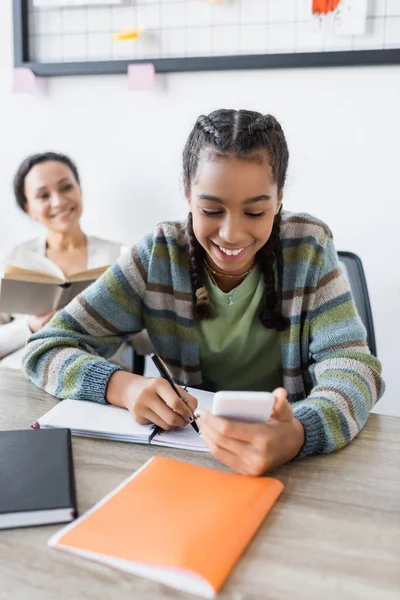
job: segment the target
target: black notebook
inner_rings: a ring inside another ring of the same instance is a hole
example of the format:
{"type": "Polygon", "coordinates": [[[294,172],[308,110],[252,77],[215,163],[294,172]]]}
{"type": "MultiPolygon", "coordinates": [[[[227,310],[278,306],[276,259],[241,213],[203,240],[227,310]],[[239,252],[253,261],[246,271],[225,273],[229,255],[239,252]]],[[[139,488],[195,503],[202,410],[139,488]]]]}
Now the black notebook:
{"type": "Polygon", "coordinates": [[[66,522],[73,520],[76,516],[76,501],[70,429],[59,429],[57,430],[32,430],[0,431],[0,529],[66,522]]]}

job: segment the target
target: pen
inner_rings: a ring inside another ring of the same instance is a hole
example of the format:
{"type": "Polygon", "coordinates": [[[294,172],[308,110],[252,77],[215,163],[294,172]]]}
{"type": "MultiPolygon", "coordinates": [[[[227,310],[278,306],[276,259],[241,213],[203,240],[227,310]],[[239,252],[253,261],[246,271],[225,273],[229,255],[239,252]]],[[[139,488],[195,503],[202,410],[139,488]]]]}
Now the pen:
{"type": "Polygon", "coordinates": [[[151,433],[148,439],[148,443],[152,443],[151,442],[155,436],[163,432],[163,430],[161,427],[154,424],[152,427],[151,433]]]}
{"type": "MultiPolygon", "coordinates": [[[[150,355],[153,362],[160,374],[162,378],[166,379],[175,392],[182,401],[186,404],[185,400],[181,395],[178,389],[174,383],[172,378],[167,368],[159,356],[154,353],[150,355]]],[[[195,420],[193,414],[189,419],[190,424],[197,433],[200,433],[199,429],[195,420]]],[[[157,434],[153,431],[149,439],[150,441],[157,434]]]]}

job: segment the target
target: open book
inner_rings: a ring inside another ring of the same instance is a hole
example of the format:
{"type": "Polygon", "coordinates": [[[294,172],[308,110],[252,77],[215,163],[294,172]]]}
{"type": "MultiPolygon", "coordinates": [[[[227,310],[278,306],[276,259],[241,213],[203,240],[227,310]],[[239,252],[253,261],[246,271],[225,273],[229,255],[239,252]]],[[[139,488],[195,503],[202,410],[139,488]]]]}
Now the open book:
{"type": "Polygon", "coordinates": [[[47,258],[36,253],[27,251],[24,255],[23,262],[10,262],[2,270],[0,285],[0,312],[30,314],[39,316],[64,307],[75,297],[105,272],[109,265],[105,265],[97,268],[79,272],[66,279],[60,268],[47,258]]]}
{"type": "MultiPolygon", "coordinates": [[[[213,598],[219,590],[283,490],[283,484],[275,478],[267,477],[259,478],[220,471],[156,456],[153,458],[80,518],[60,531],[49,540],[49,545],[82,557],[177,588],[187,593],[194,593],[207,598],[213,598]]],[[[263,544],[273,547],[273,535],[269,541],[264,534],[263,544]]],[[[160,595],[150,588],[148,598],[160,595]]],[[[258,568],[263,568],[261,561],[258,568]]]]}
{"type": "MultiPolygon", "coordinates": [[[[141,425],[135,422],[130,413],[125,409],[109,405],[99,404],[95,402],[67,399],[60,402],[38,420],[32,427],[44,429],[57,428],[69,428],[73,435],[137,443],[149,443],[149,439],[153,429],[153,425],[141,425]]],[[[151,440],[151,444],[206,452],[208,451],[201,437],[191,426],[187,426],[160,433],[151,440]]],[[[197,398],[199,407],[211,410],[213,399],[213,393],[188,387],[187,392],[197,398]]]]}

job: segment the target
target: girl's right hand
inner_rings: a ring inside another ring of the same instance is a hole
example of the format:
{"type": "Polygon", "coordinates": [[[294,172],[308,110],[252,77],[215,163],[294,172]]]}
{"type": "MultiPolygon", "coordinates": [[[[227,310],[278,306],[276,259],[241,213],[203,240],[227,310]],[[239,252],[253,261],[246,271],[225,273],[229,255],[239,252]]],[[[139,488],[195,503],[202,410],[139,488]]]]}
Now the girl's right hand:
{"type": "Polygon", "coordinates": [[[165,430],[185,426],[193,415],[193,411],[197,408],[197,400],[182,388],[177,386],[184,401],[180,399],[166,380],[162,378],[152,378],[135,375],[120,371],[116,371],[111,377],[107,389],[107,401],[112,404],[121,405],[129,410],[136,422],[143,424],[153,423],[165,430]]]}
{"type": "Polygon", "coordinates": [[[53,311],[46,314],[39,317],[39,316],[32,315],[28,317],[28,326],[33,334],[34,333],[35,333],[41,329],[52,317],[57,311],[53,311]]]}

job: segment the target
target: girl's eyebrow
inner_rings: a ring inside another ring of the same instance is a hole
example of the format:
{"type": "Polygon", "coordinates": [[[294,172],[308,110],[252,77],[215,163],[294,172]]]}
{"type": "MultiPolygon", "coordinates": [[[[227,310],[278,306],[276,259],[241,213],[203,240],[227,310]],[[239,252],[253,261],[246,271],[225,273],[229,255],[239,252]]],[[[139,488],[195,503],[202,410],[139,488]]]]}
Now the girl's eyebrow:
{"type": "MultiPolygon", "coordinates": [[[[211,195],[207,194],[200,194],[197,196],[199,200],[206,200],[218,203],[223,205],[226,204],[224,200],[216,196],[211,195]]],[[[246,205],[262,201],[267,201],[271,199],[271,196],[267,195],[259,195],[259,196],[248,198],[242,203],[246,205]]]]}

